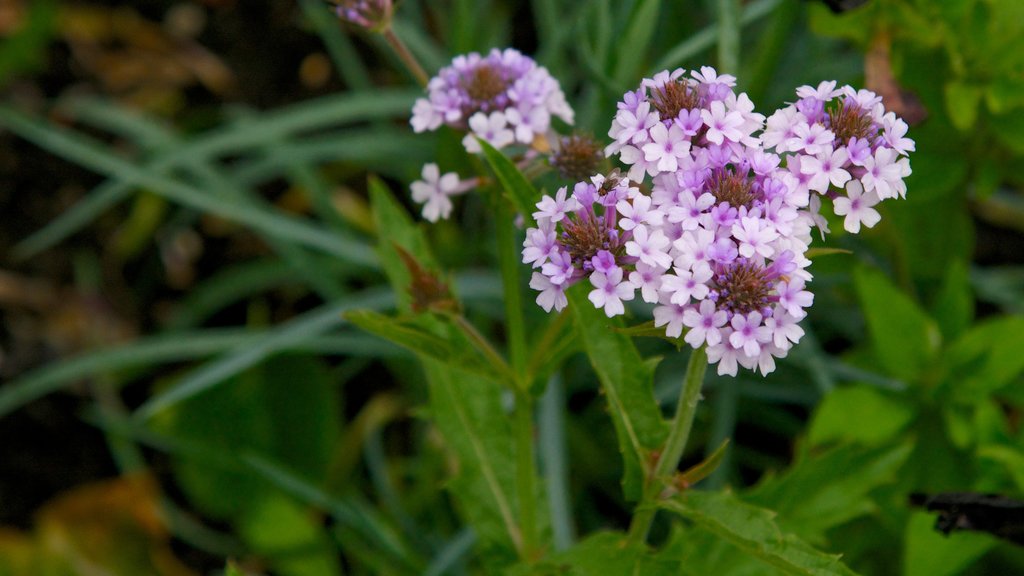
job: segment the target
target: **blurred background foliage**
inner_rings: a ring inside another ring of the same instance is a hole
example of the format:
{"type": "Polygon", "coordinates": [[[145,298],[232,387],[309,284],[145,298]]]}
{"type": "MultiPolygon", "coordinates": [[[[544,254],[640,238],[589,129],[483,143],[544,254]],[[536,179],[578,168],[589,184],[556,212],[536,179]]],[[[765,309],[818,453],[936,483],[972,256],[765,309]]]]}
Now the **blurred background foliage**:
{"type": "MultiPolygon", "coordinates": [[[[414,136],[406,123],[417,88],[379,37],[341,28],[321,1],[149,0],[137,2],[0,0],[0,165],[3,224],[0,228],[0,574],[472,574],[501,564],[486,523],[459,499],[458,463],[446,449],[445,414],[427,418],[423,369],[410,353],[358,330],[341,315],[350,309],[401,310],[409,303],[386,284],[388,238],[428,245],[476,327],[489,336],[501,336],[501,286],[492,264],[497,248],[486,201],[465,197],[453,220],[425,228],[408,219],[407,185],[433,157],[445,170],[465,166],[453,132],[414,136]],[[371,210],[367,174],[378,180],[371,210]]],[[[770,377],[709,378],[686,464],[733,439],[723,464],[701,487],[731,487],[746,501],[778,511],[778,524],[865,574],[1006,574],[1024,571],[1022,550],[982,533],[937,534],[931,516],[907,506],[910,492],[975,491],[1020,497],[1024,491],[1024,179],[1024,4],[1016,0],[870,0],[839,15],[817,1],[743,1],[740,85],[764,112],[792,99],[794,86],[832,79],[875,90],[908,122],[917,145],[906,201],[885,203],[882,224],[864,235],[833,234],[826,245],[852,252],[817,257],[807,336],[770,377]]],[[[715,65],[716,11],[701,1],[404,0],[394,27],[431,73],[460,53],[509,45],[536,56],[563,85],[582,129],[604,137],[617,99],[644,76],[665,68],[715,65]]],[[[623,500],[614,432],[586,357],[572,353],[544,394],[537,417],[541,463],[552,505],[552,551],[563,551],[582,534],[625,527],[632,508],[623,500]]],[[[658,525],[655,539],[692,574],[766,574],[770,569],[687,526],[658,525]]],[[[656,373],[656,396],[667,407],[674,404],[684,359],[658,339],[640,341],[644,354],[666,356],[656,373]]],[[[549,190],[565,184],[550,174],[539,184],[549,190]]]]}

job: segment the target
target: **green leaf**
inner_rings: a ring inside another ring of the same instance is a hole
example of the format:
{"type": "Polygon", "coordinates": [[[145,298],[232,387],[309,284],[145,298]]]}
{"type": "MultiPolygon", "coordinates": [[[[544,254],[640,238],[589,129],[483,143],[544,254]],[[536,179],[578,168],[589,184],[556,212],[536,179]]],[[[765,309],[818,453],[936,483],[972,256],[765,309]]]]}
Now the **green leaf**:
{"type": "Polygon", "coordinates": [[[990,394],[1012,383],[1024,370],[1024,320],[1022,316],[1007,316],[984,322],[975,326],[951,346],[943,357],[943,361],[950,371],[948,385],[956,396],[967,401],[990,394]]]}
{"type": "Polygon", "coordinates": [[[136,410],[136,416],[146,418],[168,407],[218,385],[229,378],[283,350],[290,349],[330,331],[346,323],[341,314],[351,309],[362,308],[387,309],[394,303],[391,295],[373,290],[351,296],[343,302],[324,306],[287,321],[256,341],[244,346],[239,346],[221,357],[205,364],[189,373],[170,388],[152,397],[136,410]]]}
{"type": "Polygon", "coordinates": [[[501,184],[506,196],[518,212],[523,215],[527,222],[533,222],[532,215],[535,210],[535,205],[539,200],[538,192],[511,160],[484,140],[478,139],[483,149],[485,158],[501,184]]]}
{"type": "Polygon", "coordinates": [[[443,337],[430,330],[442,327],[435,319],[425,318],[402,320],[365,310],[346,313],[345,318],[357,326],[371,333],[408,349],[422,356],[435,359],[455,369],[474,373],[498,382],[513,385],[514,379],[506,364],[500,357],[491,359],[481,355],[480,351],[459,332],[454,330],[446,330],[443,337]]]}
{"type": "Polygon", "coordinates": [[[966,131],[972,128],[977,120],[979,106],[982,94],[981,88],[971,83],[952,81],[945,85],[946,109],[953,124],[959,131],[966,131]]]}
{"type": "Polygon", "coordinates": [[[724,459],[727,453],[727,448],[730,442],[727,437],[722,443],[713,453],[702,461],[683,472],[677,477],[677,483],[685,488],[692,486],[714,473],[724,459]]]}
{"type": "Polygon", "coordinates": [[[994,547],[998,542],[994,537],[979,533],[961,532],[946,536],[935,530],[935,515],[922,512],[913,512],[906,526],[904,556],[903,560],[904,572],[907,576],[951,576],[964,573],[965,569],[994,547]]]}
{"type": "Polygon", "coordinates": [[[623,488],[627,499],[636,500],[640,498],[644,475],[652,451],[660,448],[667,435],[667,427],[653,393],[653,370],[643,360],[631,339],[614,329],[622,327],[618,319],[609,319],[587,299],[586,287],[581,285],[568,290],[568,298],[577,326],[577,332],[598,377],[608,402],[624,462],[623,488]]]}
{"type": "Polygon", "coordinates": [[[521,530],[514,512],[518,509],[515,487],[514,451],[509,416],[502,408],[502,388],[490,380],[460,374],[435,361],[425,359],[424,364],[428,379],[430,394],[429,410],[432,421],[438,426],[456,463],[456,473],[451,482],[450,491],[458,504],[460,512],[476,530],[482,550],[496,566],[512,563],[521,540],[521,530]]]}
{"type": "Polygon", "coordinates": [[[779,524],[813,544],[824,543],[827,530],[874,511],[876,506],[868,495],[876,488],[897,481],[899,471],[910,455],[913,446],[908,443],[894,447],[890,443],[882,447],[869,449],[851,445],[840,446],[821,454],[806,456],[780,476],[768,478],[745,496],[750,502],[773,509],[779,514],[779,524]]]}
{"type": "Polygon", "coordinates": [[[422,229],[416,225],[403,206],[397,201],[384,183],[376,177],[371,177],[368,183],[371,206],[379,240],[377,250],[382,266],[395,292],[399,312],[410,313],[412,298],[409,291],[412,281],[411,273],[402,259],[396,246],[401,248],[413,256],[419,264],[428,269],[436,270],[437,266],[422,229]]]}
{"type": "Polygon", "coordinates": [[[855,271],[854,278],[871,337],[875,358],[889,373],[907,380],[913,380],[933,361],[937,353],[940,339],[938,330],[933,321],[908,297],[894,286],[877,270],[861,267],[855,271]]]}
{"type": "MultiPolygon", "coordinates": [[[[200,443],[208,448],[229,451],[249,450],[275,458],[297,471],[307,480],[320,481],[325,476],[333,444],[340,431],[340,417],[335,389],[325,367],[320,361],[308,356],[279,356],[258,367],[225,381],[222,386],[185,401],[157,416],[153,422],[154,429],[182,441],[200,443]]],[[[183,458],[174,467],[180,483],[192,502],[212,516],[225,519],[236,519],[254,502],[269,492],[267,484],[248,474],[211,468],[205,464],[183,458]]]]}
{"type": "Polygon", "coordinates": [[[693,522],[702,529],[711,532],[728,541],[742,551],[790,574],[812,576],[850,576],[855,574],[841,562],[838,555],[830,555],[817,550],[795,536],[783,534],[774,520],[775,514],[769,510],[745,503],[729,492],[712,492],[688,491],[664,502],[662,507],[693,522]]]}
{"type": "Polygon", "coordinates": [[[937,321],[945,341],[952,342],[968,328],[974,315],[974,297],[971,291],[967,265],[961,260],[955,260],[949,266],[932,310],[933,316],[937,321]]]}
{"type": "Polygon", "coordinates": [[[508,572],[509,576],[559,576],[563,575],[580,576],[631,575],[656,576],[678,576],[684,568],[679,558],[670,553],[654,553],[645,546],[628,543],[625,534],[618,532],[600,532],[589,537],[570,548],[552,556],[532,566],[520,566],[508,572]]]}
{"type": "Polygon", "coordinates": [[[239,534],[253,552],[268,560],[275,573],[284,576],[316,576],[341,573],[341,566],[333,544],[318,521],[303,507],[285,497],[277,495],[254,500],[245,507],[239,523],[239,534]]]}
{"type": "Polygon", "coordinates": [[[806,257],[812,260],[820,256],[824,256],[840,254],[853,254],[853,252],[849,250],[838,248],[832,248],[818,247],[816,248],[810,248],[805,254],[806,257]]]}
{"type": "Polygon", "coordinates": [[[835,442],[844,442],[875,446],[890,442],[914,419],[914,407],[901,398],[867,385],[856,385],[835,389],[829,392],[815,410],[809,429],[809,440],[812,445],[820,445],[835,442]]]}
{"type": "Polygon", "coordinates": [[[1024,154],[1024,109],[1018,108],[999,116],[996,120],[991,123],[992,130],[997,139],[1007,146],[1016,154],[1024,154]]]}

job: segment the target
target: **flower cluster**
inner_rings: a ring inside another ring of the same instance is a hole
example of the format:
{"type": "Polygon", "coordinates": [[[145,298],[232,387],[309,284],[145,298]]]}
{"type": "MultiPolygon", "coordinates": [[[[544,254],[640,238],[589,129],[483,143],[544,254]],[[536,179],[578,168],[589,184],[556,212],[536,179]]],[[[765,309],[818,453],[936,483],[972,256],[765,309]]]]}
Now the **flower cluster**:
{"type": "Polygon", "coordinates": [[[746,95],[734,93],[735,79],[706,67],[688,77],[681,70],[660,73],[623,97],[608,135],[615,141],[605,149],[630,167],[628,178],[596,176],[541,200],[534,215],[538,227],[527,230],[522,259],[534,268],[530,286],[540,292],[536,302],[548,311],[566,307],[565,289],[578,281],[590,284],[589,300],[610,317],[625,313],[623,302],[639,297],[653,305],[654,324],[696,348],[706,346],[710,363],[717,363],[719,373],[736,374],[739,366],[768,373],[804,333],[798,324],[814,299],[805,286],[811,279],[806,255],[814,227],[828,231],[819,211],[822,195],[831,199],[836,213],[846,217],[846,229],[853,232],[878,221],[871,208],[879,199],[903,196],[913,142],[905,137],[906,124],[883,109],[876,95],[831,83],[798,89],[799,102],[772,115],[767,126],[746,95]],[[641,193],[639,185],[650,175],[650,193],[641,193]]]}
{"type": "Polygon", "coordinates": [[[393,14],[392,0],[334,0],[336,14],[340,20],[366,29],[377,30],[389,27],[393,14]]]}
{"type": "MultiPolygon", "coordinates": [[[[798,102],[776,112],[769,118],[762,139],[765,148],[781,153],[790,153],[787,162],[794,174],[810,189],[832,200],[835,215],[844,216],[844,227],[848,232],[858,233],[862,224],[872,228],[881,218],[873,207],[882,200],[905,196],[906,186],[904,180],[911,172],[908,154],[916,148],[914,142],[906,137],[908,126],[892,112],[886,112],[879,96],[872,92],[847,86],[837,89],[835,81],[821,82],[817,87],[803,86],[797,90],[798,102]]],[[[822,232],[828,232],[824,219],[817,219],[822,232]]]]}
{"type": "Polygon", "coordinates": [[[575,113],[567,103],[559,84],[547,71],[530,58],[513,49],[500,50],[495,49],[485,56],[475,53],[457,57],[428,82],[428,97],[416,100],[410,124],[417,133],[447,125],[469,132],[463,142],[470,153],[480,152],[477,137],[499,148],[515,143],[530,145],[538,135],[546,135],[550,129],[552,116],[571,124],[575,113]]]}

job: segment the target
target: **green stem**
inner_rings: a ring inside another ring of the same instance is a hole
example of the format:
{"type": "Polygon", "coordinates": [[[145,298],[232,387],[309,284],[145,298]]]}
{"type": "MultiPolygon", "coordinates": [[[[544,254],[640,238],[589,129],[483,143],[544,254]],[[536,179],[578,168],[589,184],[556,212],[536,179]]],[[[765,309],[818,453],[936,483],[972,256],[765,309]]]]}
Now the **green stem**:
{"type": "Polygon", "coordinates": [[[740,16],[741,12],[739,0],[717,0],[718,31],[719,29],[718,56],[719,72],[734,74],[738,73],[740,48],[740,16]]]}
{"type": "Polygon", "coordinates": [[[677,471],[681,459],[689,436],[700,397],[700,393],[707,366],[707,356],[705,346],[691,352],[670,432],[652,473],[646,480],[642,500],[630,526],[629,539],[632,543],[641,543],[645,541],[656,512],[656,502],[664,487],[664,481],[677,471]]]}
{"type": "Polygon", "coordinates": [[[509,355],[516,380],[516,396],[514,422],[516,457],[516,481],[522,537],[521,557],[527,561],[533,560],[537,544],[536,499],[536,489],[537,475],[534,456],[532,399],[530,391],[530,383],[526,377],[527,353],[522,301],[519,280],[520,259],[517,247],[513,212],[501,196],[496,195],[495,201],[496,227],[496,238],[498,245],[498,255],[503,285],[509,355]]]}
{"type": "Polygon", "coordinates": [[[382,35],[393,49],[399,58],[416,79],[421,86],[425,87],[430,79],[416,58],[401,40],[390,26],[382,31],[382,35]]]}
{"type": "Polygon", "coordinates": [[[510,361],[517,378],[519,387],[526,389],[530,383],[525,381],[525,370],[527,362],[527,352],[521,292],[519,282],[519,270],[521,263],[515,231],[513,213],[503,198],[499,196],[495,199],[496,211],[496,238],[498,245],[498,255],[503,287],[510,361]]]}

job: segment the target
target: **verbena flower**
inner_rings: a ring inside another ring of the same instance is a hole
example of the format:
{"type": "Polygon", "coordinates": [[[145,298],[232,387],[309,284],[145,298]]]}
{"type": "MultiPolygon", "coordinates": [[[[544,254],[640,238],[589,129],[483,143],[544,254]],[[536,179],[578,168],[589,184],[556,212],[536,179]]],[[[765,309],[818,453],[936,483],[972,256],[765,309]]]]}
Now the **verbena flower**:
{"type": "Polygon", "coordinates": [[[449,66],[443,68],[428,82],[428,97],[418,99],[413,109],[411,124],[416,132],[434,130],[443,125],[470,132],[464,142],[469,152],[479,152],[474,136],[478,136],[500,148],[516,142],[530,146],[538,136],[546,136],[550,130],[552,116],[571,124],[575,114],[566,101],[558,82],[543,68],[530,58],[513,49],[494,50],[485,56],[475,53],[456,57],[449,66]]]}
{"type": "Polygon", "coordinates": [[[438,164],[428,163],[423,168],[421,173],[423,180],[416,181],[411,184],[412,197],[414,201],[423,205],[422,216],[431,222],[449,218],[453,205],[449,197],[463,193],[477,184],[472,180],[465,181],[460,180],[457,174],[452,171],[441,176],[438,164]]]}
{"type": "Polygon", "coordinates": [[[718,75],[712,67],[703,67],[699,72],[694,71],[686,78],[684,70],[664,71],[643,81],[640,89],[626,94],[621,102],[608,134],[615,141],[606,148],[607,155],[618,153],[622,162],[631,166],[628,177],[639,182],[646,174],[651,176],[674,171],[685,162],[690,148],[712,144],[730,147],[754,143],[753,133],[763,126],[764,116],[753,112],[753,105],[745,94],[734,93],[735,78],[729,75],[718,75]]]}
{"type": "Polygon", "coordinates": [[[885,111],[881,97],[867,90],[857,90],[849,86],[838,87],[832,82],[823,82],[816,87],[804,86],[797,89],[799,100],[769,117],[763,138],[765,145],[779,153],[790,153],[788,164],[805,177],[808,189],[832,200],[835,214],[846,216],[843,227],[850,233],[857,233],[863,225],[870,228],[879,221],[878,214],[871,207],[881,200],[906,196],[905,178],[911,174],[908,154],[916,148],[913,140],[906,138],[907,124],[893,113],[885,111]]]}
{"type": "Polygon", "coordinates": [[[610,317],[625,312],[621,302],[633,298],[635,287],[628,274],[642,258],[629,252],[644,253],[644,258],[656,261],[665,257],[656,255],[667,243],[661,232],[652,239],[643,228],[642,239],[637,237],[639,226],[623,229],[617,206],[625,206],[640,195],[627,178],[613,174],[607,177],[599,175],[575,185],[571,194],[566,187],[559,188],[554,197],[545,196],[537,204],[538,211],[533,214],[539,227],[526,230],[522,260],[539,270],[530,285],[541,291],[537,302],[546,309],[561,310],[565,305],[564,290],[576,282],[586,280],[592,284],[591,301],[610,317]]]}

